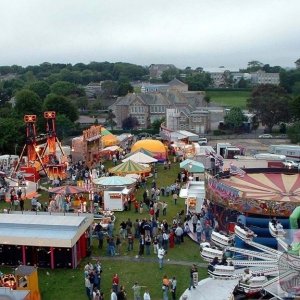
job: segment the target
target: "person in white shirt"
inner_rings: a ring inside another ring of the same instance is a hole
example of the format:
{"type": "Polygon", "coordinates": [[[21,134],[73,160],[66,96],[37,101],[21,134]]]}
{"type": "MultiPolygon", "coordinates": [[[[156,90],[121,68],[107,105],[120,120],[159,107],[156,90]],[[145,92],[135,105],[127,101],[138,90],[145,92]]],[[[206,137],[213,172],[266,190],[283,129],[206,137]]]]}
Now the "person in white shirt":
{"type": "Polygon", "coordinates": [[[161,245],[160,248],[158,250],[158,256],[159,264],[159,268],[162,269],[163,265],[163,261],[165,253],[165,251],[163,247],[161,245]]]}
{"type": "Polygon", "coordinates": [[[117,293],[116,295],[115,291],[111,290],[111,300],[117,300],[117,293]]]}
{"type": "Polygon", "coordinates": [[[151,298],[148,290],[146,290],[143,297],[143,300],[151,300],[151,298]]]}

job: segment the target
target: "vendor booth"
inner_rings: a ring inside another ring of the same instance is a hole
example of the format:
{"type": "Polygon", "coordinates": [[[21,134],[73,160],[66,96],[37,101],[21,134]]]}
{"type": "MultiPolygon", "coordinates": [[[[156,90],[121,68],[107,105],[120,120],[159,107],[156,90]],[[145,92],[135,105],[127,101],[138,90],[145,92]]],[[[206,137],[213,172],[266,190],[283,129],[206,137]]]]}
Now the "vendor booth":
{"type": "Polygon", "coordinates": [[[190,181],[185,189],[181,189],[179,196],[186,199],[185,203],[186,203],[187,208],[187,212],[196,213],[200,213],[201,211],[202,205],[205,198],[205,185],[204,181],[190,181]]]}
{"type": "Polygon", "coordinates": [[[128,202],[128,196],[131,190],[123,187],[108,187],[104,192],[104,210],[117,211],[123,211],[125,207],[126,202],[128,202]]]}
{"type": "Polygon", "coordinates": [[[203,181],[204,179],[204,174],[205,170],[204,165],[200,162],[194,160],[188,159],[187,159],[180,163],[180,168],[182,168],[186,170],[189,174],[189,177],[194,181],[203,181]]]}

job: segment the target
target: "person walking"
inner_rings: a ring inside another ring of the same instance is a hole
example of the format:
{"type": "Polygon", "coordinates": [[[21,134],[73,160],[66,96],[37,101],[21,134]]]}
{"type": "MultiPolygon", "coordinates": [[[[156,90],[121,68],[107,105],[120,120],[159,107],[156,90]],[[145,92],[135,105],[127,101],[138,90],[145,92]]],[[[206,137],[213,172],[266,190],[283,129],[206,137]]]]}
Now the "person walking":
{"type": "Polygon", "coordinates": [[[91,300],[91,285],[89,277],[89,274],[87,274],[85,278],[85,284],[86,294],[88,299],[91,300]]]}
{"type": "Polygon", "coordinates": [[[190,291],[192,286],[195,289],[196,288],[194,284],[194,276],[195,274],[193,273],[197,273],[198,275],[198,271],[197,268],[195,264],[193,264],[190,270],[190,284],[189,289],[190,291]]]}
{"type": "Polygon", "coordinates": [[[178,194],[176,193],[174,193],[172,197],[173,197],[174,202],[175,206],[177,204],[178,194]]]}
{"type": "Polygon", "coordinates": [[[196,214],[194,213],[191,219],[193,227],[193,232],[196,233],[196,227],[198,220],[198,218],[196,214]]]}
{"type": "Polygon", "coordinates": [[[169,300],[169,299],[168,295],[170,286],[170,282],[166,274],[165,276],[164,274],[163,279],[162,285],[163,295],[163,300],[169,300]]]}
{"type": "Polygon", "coordinates": [[[171,280],[170,286],[171,284],[171,290],[172,300],[176,300],[176,295],[177,281],[175,275],[171,280]]]}
{"type": "Polygon", "coordinates": [[[145,286],[141,286],[137,283],[139,282],[135,282],[135,283],[132,288],[133,289],[134,299],[135,300],[142,300],[141,295],[141,288],[143,287],[147,287],[145,286]]]}
{"type": "Polygon", "coordinates": [[[162,269],[163,267],[164,257],[166,253],[166,252],[162,246],[160,246],[158,250],[158,255],[157,253],[159,264],[159,269],[162,269]]]}

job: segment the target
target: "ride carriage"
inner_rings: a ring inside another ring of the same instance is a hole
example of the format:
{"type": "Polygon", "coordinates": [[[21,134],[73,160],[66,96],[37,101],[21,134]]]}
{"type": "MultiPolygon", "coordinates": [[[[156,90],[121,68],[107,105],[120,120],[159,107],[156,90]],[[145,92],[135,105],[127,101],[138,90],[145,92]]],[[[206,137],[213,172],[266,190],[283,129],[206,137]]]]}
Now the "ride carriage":
{"type": "Polygon", "coordinates": [[[255,233],[251,230],[242,224],[239,224],[239,223],[235,225],[234,231],[237,236],[243,240],[251,240],[255,237],[256,237],[255,233]]]}
{"type": "Polygon", "coordinates": [[[233,235],[229,236],[228,236],[225,234],[220,232],[212,231],[211,237],[211,241],[217,246],[221,248],[224,248],[232,245],[233,244],[233,240],[234,236],[233,235]]]}
{"type": "Polygon", "coordinates": [[[215,247],[213,247],[207,242],[205,242],[200,244],[200,252],[201,256],[205,261],[212,262],[215,257],[216,257],[220,260],[222,260],[223,256],[223,251],[220,250],[215,247]]]}
{"type": "Polygon", "coordinates": [[[264,284],[266,284],[268,281],[267,277],[263,274],[260,273],[256,274],[252,274],[250,278],[248,280],[244,281],[243,279],[241,280],[240,281],[237,287],[237,291],[246,295],[246,297],[254,297],[255,294],[262,292],[264,284]]]}
{"type": "Polygon", "coordinates": [[[234,271],[235,269],[233,265],[228,265],[219,264],[215,265],[209,265],[208,268],[208,274],[213,278],[224,279],[233,278],[234,276],[234,271]]]}
{"type": "Polygon", "coordinates": [[[283,237],[285,234],[285,230],[284,230],[282,225],[280,224],[282,223],[277,222],[276,224],[271,221],[269,223],[269,231],[272,236],[276,238],[277,237],[283,237]]]}

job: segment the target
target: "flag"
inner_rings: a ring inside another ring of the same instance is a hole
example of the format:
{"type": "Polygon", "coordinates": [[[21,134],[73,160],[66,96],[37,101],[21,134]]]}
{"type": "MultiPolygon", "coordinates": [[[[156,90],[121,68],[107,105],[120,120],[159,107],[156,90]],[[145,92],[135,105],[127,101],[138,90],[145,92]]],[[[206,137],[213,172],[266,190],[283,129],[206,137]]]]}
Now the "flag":
{"type": "Polygon", "coordinates": [[[242,177],[246,174],[246,172],[240,168],[234,165],[233,164],[232,162],[230,165],[230,174],[233,175],[238,175],[242,177]]]}

